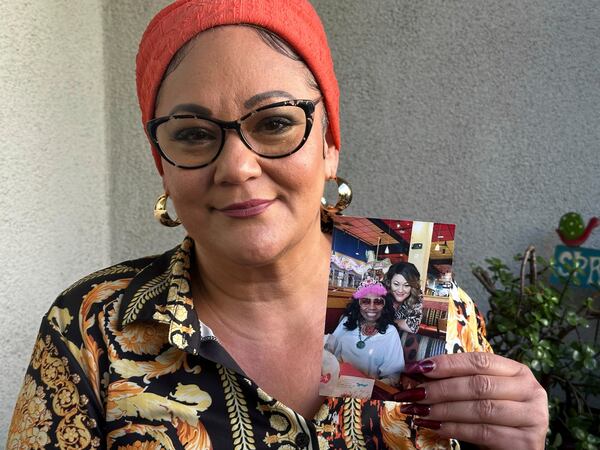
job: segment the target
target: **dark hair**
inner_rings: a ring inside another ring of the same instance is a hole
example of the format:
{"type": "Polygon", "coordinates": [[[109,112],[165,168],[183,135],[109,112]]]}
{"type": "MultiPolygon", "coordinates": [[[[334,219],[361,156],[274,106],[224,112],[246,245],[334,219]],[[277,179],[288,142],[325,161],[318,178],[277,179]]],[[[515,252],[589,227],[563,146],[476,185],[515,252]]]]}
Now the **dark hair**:
{"type": "MultiPolygon", "coordinates": [[[[352,301],[347,306],[344,315],[346,321],[343,327],[349,330],[354,330],[360,325],[362,318],[360,311],[359,299],[352,298],[352,301]]],[[[394,321],[395,311],[393,307],[393,302],[386,297],[381,316],[377,321],[376,326],[377,330],[383,335],[386,331],[389,325],[397,326],[394,321]]]]}
{"type": "Polygon", "coordinates": [[[420,285],[420,275],[418,270],[412,263],[406,262],[401,262],[391,265],[384,279],[384,284],[388,290],[388,294],[385,296],[393,302],[394,298],[391,285],[392,279],[394,275],[402,275],[410,286],[411,290],[409,297],[405,301],[407,307],[412,307],[416,304],[421,301],[421,297],[422,293],[420,285]]]}
{"type": "MultiPolygon", "coordinates": [[[[268,46],[279,53],[295,61],[301,62],[306,66],[308,74],[307,79],[308,86],[320,93],[319,85],[303,60],[289,44],[272,31],[252,24],[240,24],[240,26],[245,26],[253,29],[268,46]]],[[[190,50],[195,40],[202,32],[200,32],[193,38],[186,43],[175,53],[166,69],[161,81],[161,85],[169,74],[176,70],[176,69],[183,60],[190,50]]],[[[328,127],[328,119],[325,107],[322,122],[324,133],[328,127]]]]}

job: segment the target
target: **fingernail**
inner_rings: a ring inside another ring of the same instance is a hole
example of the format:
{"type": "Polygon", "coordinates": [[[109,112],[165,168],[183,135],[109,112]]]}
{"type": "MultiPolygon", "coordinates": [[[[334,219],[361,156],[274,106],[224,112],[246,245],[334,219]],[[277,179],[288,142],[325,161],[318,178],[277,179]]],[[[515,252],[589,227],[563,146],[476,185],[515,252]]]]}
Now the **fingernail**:
{"type": "Polygon", "coordinates": [[[426,395],[426,391],[424,387],[409,389],[400,392],[394,395],[394,401],[401,402],[414,402],[419,401],[425,399],[426,395]]]}
{"type": "Polygon", "coordinates": [[[424,419],[416,418],[413,422],[416,426],[430,429],[435,430],[439,430],[441,427],[441,422],[432,420],[428,420],[424,419]]]}
{"type": "Polygon", "coordinates": [[[422,416],[426,416],[430,414],[430,406],[421,404],[407,404],[401,406],[401,412],[404,414],[422,416]]]}
{"type": "Polygon", "coordinates": [[[404,373],[409,374],[422,374],[430,372],[435,368],[435,363],[431,360],[426,359],[421,361],[414,362],[410,362],[405,365],[404,373]]]}

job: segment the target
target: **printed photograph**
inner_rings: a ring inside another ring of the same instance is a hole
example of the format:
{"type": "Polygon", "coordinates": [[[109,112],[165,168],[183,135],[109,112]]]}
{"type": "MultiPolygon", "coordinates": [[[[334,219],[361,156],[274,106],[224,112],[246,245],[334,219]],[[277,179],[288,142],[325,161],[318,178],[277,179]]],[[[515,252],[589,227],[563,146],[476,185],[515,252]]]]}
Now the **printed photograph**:
{"type": "Polygon", "coordinates": [[[454,250],[455,225],[451,224],[405,220],[342,216],[334,218],[327,311],[325,328],[320,390],[320,395],[362,398],[390,399],[401,390],[413,387],[419,380],[409,378],[402,374],[405,364],[445,353],[448,304],[453,283],[452,269],[454,250]]]}

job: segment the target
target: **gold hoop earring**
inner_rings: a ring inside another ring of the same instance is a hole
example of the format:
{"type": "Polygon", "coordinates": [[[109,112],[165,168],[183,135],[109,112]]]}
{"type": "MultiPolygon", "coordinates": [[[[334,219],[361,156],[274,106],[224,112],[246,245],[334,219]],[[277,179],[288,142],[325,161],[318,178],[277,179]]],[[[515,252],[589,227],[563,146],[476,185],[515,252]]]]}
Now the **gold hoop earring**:
{"type": "Polygon", "coordinates": [[[331,214],[338,214],[347,207],[351,203],[352,199],[352,191],[350,186],[347,181],[340,177],[336,177],[327,181],[335,181],[337,188],[338,196],[338,200],[335,205],[331,206],[323,196],[321,199],[321,208],[327,212],[331,214]]]}
{"type": "Polygon", "coordinates": [[[321,198],[321,228],[323,232],[330,233],[333,229],[333,222],[332,218],[334,215],[338,215],[349,206],[352,200],[352,190],[347,181],[340,177],[335,177],[330,180],[335,182],[337,186],[338,199],[335,205],[330,205],[324,197],[321,198]]]}
{"type": "Polygon", "coordinates": [[[167,208],[167,204],[168,194],[164,193],[158,197],[154,207],[154,217],[163,225],[167,227],[175,227],[181,224],[181,222],[178,218],[174,220],[169,215],[167,208]]]}

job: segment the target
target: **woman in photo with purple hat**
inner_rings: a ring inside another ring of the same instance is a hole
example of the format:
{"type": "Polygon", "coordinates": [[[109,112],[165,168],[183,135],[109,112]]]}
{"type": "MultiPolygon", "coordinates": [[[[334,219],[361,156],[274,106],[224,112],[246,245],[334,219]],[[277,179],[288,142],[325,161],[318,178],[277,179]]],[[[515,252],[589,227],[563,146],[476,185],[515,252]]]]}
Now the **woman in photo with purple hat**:
{"type": "Polygon", "coordinates": [[[404,366],[404,356],[399,334],[394,322],[394,312],[391,302],[386,299],[387,290],[380,282],[369,279],[363,281],[353,295],[341,320],[329,339],[327,347],[340,361],[350,364],[370,378],[381,380],[387,384],[396,385],[404,366]]]}

